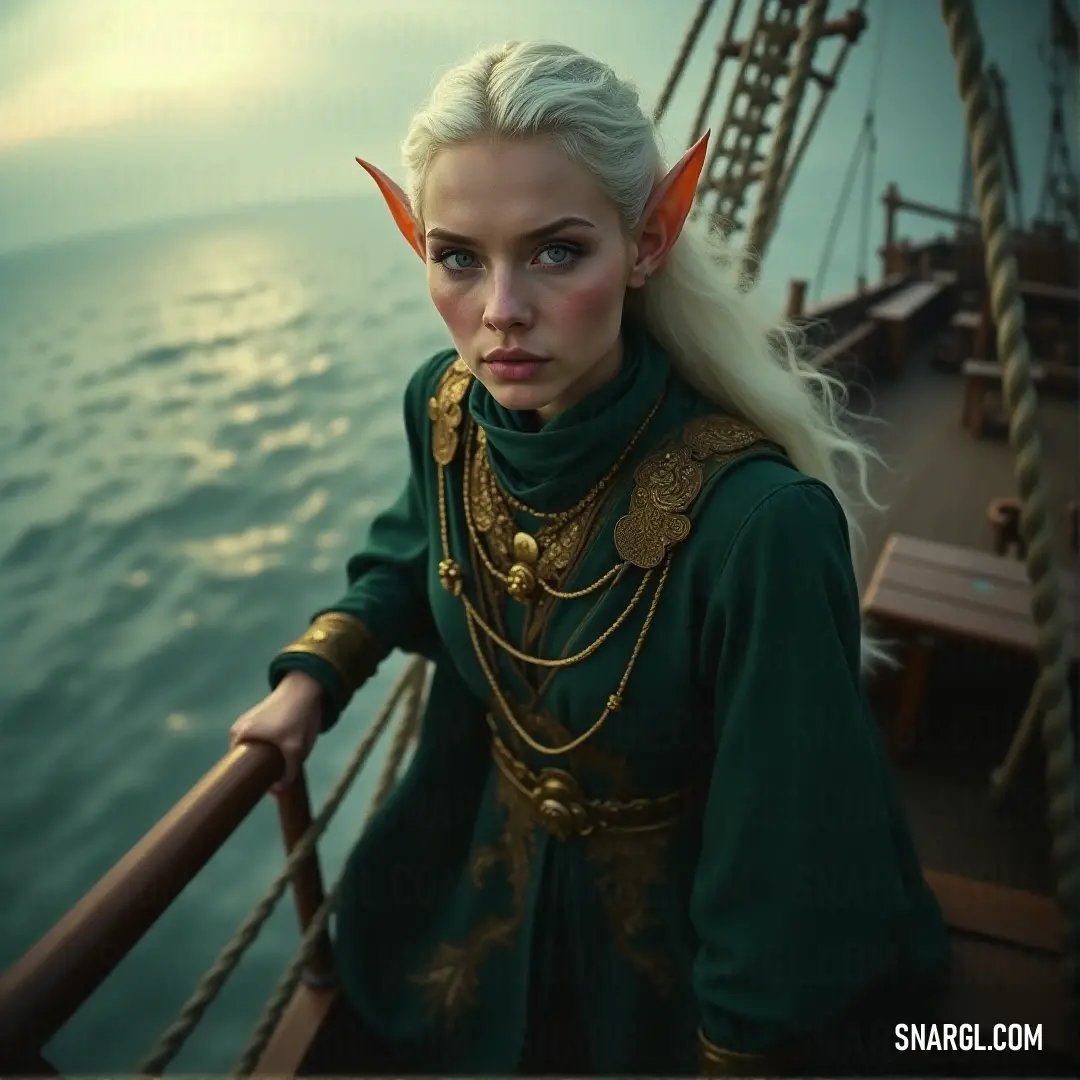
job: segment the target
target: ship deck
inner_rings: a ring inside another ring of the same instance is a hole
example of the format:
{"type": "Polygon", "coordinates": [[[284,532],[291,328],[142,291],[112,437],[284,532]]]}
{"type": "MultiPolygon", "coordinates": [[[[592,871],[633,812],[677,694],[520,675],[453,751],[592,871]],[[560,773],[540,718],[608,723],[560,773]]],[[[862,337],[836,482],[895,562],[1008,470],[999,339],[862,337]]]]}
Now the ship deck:
{"type": "MultiPolygon", "coordinates": [[[[928,868],[1043,894],[1052,893],[1054,877],[1049,851],[1041,740],[1035,739],[1010,797],[997,807],[989,800],[989,772],[1002,760],[1026,703],[1036,664],[982,647],[939,647],[934,655],[917,744],[908,760],[894,766],[923,862],[928,868]]],[[[866,554],[859,571],[863,588],[890,532],[991,551],[991,532],[985,509],[992,498],[1016,494],[1012,452],[1006,432],[976,440],[960,423],[963,383],[959,375],[933,369],[928,346],[912,354],[900,379],[867,384],[866,392],[853,391],[852,409],[868,414],[862,429],[886,461],[874,471],[874,494],[888,509],[866,521],[866,554]]],[[[1071,401],[1041,397],[1038,416],[1043,442],[1044,469],[1063,567],[1073,560],[1066,544],[1063,507],[1078,491],[1077,407],[1071,401]]]]}

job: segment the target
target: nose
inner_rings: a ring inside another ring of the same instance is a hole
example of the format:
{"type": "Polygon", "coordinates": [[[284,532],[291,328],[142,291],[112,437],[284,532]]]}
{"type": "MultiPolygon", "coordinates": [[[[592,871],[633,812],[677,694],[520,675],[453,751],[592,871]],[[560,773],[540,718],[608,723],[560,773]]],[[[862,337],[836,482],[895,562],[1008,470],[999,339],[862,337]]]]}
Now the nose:
{"type": "Polygon", "coordinates": [[[532,306],[526,294],[525,285],[511,268],[496,270],[489,275],[484,311],[484,322],[487,327],[500,333],[505,333],[515,327],[528,326],[532,320],[532,306]]]}

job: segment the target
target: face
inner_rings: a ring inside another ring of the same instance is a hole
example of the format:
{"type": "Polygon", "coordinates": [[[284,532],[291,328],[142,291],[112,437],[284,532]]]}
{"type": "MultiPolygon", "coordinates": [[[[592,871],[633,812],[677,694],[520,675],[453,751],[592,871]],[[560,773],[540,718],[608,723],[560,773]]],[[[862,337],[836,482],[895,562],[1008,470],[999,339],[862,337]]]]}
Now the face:
{"type": "Polygon", "coordinates": [[[589,172],[567,158],[553,142],[537,139],[519,142],[478,141],[441,150],[429,167],[422,204],[430,294],[463,360],[501,405],[512,410],[536,410],[545,421],[613,378],[622,362],[620,330],[625,292],[633,276],[637,247],[623,228],[615,208],[589,172]]]}

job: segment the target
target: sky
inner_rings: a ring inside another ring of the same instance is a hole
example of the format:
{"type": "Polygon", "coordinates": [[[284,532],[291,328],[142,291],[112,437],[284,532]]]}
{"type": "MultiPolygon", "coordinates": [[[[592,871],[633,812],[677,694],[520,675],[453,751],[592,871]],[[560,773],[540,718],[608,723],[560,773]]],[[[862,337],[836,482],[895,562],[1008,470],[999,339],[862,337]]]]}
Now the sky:
{"type": "MultiPolygon", "coordinates": [[[[245,205],[337,196],[374,197],[374,187],[352,159],[359,154],[397,175],[399,147],[412,111],[422,103],[438,74],[480,47],[504,40],[539,37],[562,41],[600,57],[637,85],[650,112],[669,71],[698,0],[193,0],[0,0],[0,252],[169,217],[206,213],[245,205]]],[[[852,54],[791,196],[807,238],[821,238],[872,94],[878,132],[875,195],[892,179],[911,198],[955,206],[958,201],[963,123],[952,60],[938,0],[868,0],[869,30],[852,54]]],[[[1022,166],[1026,212],[1036,208],[1047,135],[1046,80],[1036,48],[1047,24],[1044,0],[974,0],[988,54],[1005,72],[1022,166]]],[[[720,36],[729,0],[720,0],[662,131],[669,162],[685,150],[713,44],[720,36]]],[[[830,16],[841,14],[854,0],[832,0],[830,16]]],[[[717,126],[722,97],[709,121],[717,126]]]]}

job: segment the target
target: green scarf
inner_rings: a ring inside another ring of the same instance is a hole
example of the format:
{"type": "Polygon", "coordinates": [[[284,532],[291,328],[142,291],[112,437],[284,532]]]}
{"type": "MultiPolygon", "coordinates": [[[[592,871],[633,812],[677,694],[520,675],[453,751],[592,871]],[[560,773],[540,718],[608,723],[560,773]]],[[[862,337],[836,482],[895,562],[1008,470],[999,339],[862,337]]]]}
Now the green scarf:
{"type": "Polygon", "coordinates": [[[500,406],[478,379],[473,381],[468,400],[469,413],[486,434],[492,468],[498,481],[512,496],[540,511],[550,513],[572,507],[601,479],[638,429],[666,386],[670,368],[665,352],[642,329],[623,324],[623,363],[616,377],[538,429],[535,411],[511,411],[500,406]]]}

